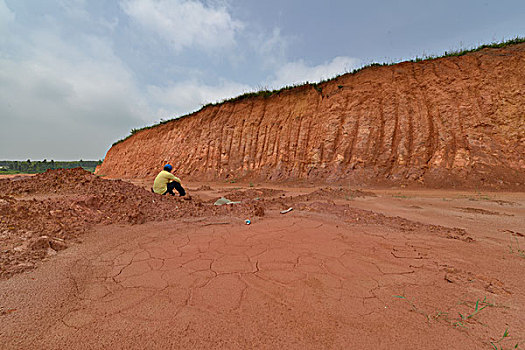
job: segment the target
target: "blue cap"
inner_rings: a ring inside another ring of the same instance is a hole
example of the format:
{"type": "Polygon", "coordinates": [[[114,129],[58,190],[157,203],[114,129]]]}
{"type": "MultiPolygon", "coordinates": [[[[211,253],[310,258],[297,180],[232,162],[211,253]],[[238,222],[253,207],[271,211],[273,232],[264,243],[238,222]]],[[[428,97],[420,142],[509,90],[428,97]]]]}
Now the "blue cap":
{"type": "Polygon", "coordinates": [[[169,171],[171,171],[173,169],[172,165],[168,164],[167,164],[164,166],[164,170],[169,171]]]}

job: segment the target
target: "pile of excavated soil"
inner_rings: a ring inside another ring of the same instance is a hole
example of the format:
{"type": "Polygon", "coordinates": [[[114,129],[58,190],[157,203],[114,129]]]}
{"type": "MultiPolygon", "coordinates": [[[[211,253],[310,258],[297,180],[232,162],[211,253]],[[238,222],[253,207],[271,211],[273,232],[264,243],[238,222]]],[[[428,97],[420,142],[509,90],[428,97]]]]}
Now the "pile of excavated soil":
{"type": "Polygon", "coordinates": [[[0,180],[0,192],[5,194],[0,199],[0,242],[1,246],[0,267],[0,278],[32,268],[35,262],[66,247],[95,224],[109,225],[114,223],[139,224],[149,221],[158,221],[184,217],[238,216],[243,218],[263,215],[264,211],[258,203],[246,202],[233,206],[216,206],[202,202],[198,197],[188,201],[178,197],[160,196],[144,189],[123,181],[102,179],[80,168],[68,170],[50,170],[45,173],[30,177],[15,180],[7,179],[0,180]]]}
{"type": "Polygon", "coordinates": [[[284,194],[284,191],[280,190],[265,188],[256,188],[258,189],[233,190],[226,193],[223,196],[233,201],[252,200],[267,199],[278,196],[284,194]]]}
{"type": "Polygon", "coordinates": [[[303,195],[295,197],[295,201],[310,201],[315,200],[326,199],[330,200],[341,199],[346,199],[344,200],[352,199],[360,197],[375,197],[376,195],[372,192],[351,189],[349,188],[337,187],[339,188],[324,187],[308,194],[303,195]]]}
{"type": "Polygon", "coordinates": [[[336,204],[332,202],[322,202],[316,201],[312,203],[297,203],[296,207],[298,210],[323,213],[331,213],[347,224],[374,224],[387,226],[407,234],[418,232],[427,231],[437,236],[449,239],[453,239],[468,242],[472,242],[473,238],[467,234],[466,230],[460,228],[426,224],[405,219],[398,216],[394,217],[386,216],[382,214],[366,210],[357,209],[352,207],[347,204],[336,204]]]}

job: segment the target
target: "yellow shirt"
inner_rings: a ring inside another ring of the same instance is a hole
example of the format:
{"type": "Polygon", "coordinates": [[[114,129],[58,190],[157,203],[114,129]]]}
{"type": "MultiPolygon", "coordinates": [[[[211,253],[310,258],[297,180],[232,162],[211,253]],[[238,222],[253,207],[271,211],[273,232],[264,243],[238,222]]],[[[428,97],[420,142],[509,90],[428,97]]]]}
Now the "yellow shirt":
{"type": "Polygon", "coordinates": [[[177,181],[177,182],[181,183],[181,180],[173,175],[173,174],[167,171],[163,170],[157,176],[154,181],[153,190],[155,193],[160,194],[164,194],[167,190],[167,184],[173,181],[177,181]]]}

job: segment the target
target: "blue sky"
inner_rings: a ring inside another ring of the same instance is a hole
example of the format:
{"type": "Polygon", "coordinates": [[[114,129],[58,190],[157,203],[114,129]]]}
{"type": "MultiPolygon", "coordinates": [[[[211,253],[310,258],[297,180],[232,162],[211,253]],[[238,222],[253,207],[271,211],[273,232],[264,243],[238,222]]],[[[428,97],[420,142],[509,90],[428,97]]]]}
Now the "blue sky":
{"type": "Polygon", "coordinates": [[[206,104],[251,91],[329,78],[373,62],[396,62],[422,55],[438,55],[447,50],[472,47],[525,35],[525,0],[478,1],[427,1],[403,0],[398,1],[222,0],[0,0],[0,159],[101,159],[114,141],[127,135],[131,129],[189,113],[206,104]]]}

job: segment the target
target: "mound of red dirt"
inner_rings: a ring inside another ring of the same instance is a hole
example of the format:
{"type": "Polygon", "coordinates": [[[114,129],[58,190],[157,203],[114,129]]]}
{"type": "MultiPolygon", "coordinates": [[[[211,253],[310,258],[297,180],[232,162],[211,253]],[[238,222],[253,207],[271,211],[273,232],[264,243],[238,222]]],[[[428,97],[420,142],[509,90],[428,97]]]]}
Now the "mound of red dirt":
{"type": "Polygon", "coordinates": [[[0,181],[0,192],[5,193],[0,199],[0,240],[2,252],[0,259],[0,277],[6,277],[34,266],[35,261],[66,247],[70,241],[77,238],[94,224],[111,224],[115,223],[138,224],[148,221],[157,221],[187,217],[207,217],[231,215],[243,218],[257,215],[264,211],[258,203],[244,202],[238,205],[218,207],[208,203],[204,203],[196,196],[190,201],[175,197],[158,195],[124,181],[102,179],[80,168],[68,170],[50,170],[45,173],[15,181],[7,179],[0,181]]]}
{"type": "Polygon", "coordinates": [[[295,196],[293,201],[309,201],[323,199],[332,200],[337,199],[341,199],[350,200],[354,198],[363,197],[375,197],[376,195],[372,192],[340,187],[336,188],[330,187],[325,187],[304,195],[295,196]]]}
{"type": "Polygon", "coordinates": [[[201,186],[193,190],[194,191],[212,191],[213,189],[208,185],[201,185],[201,186]]]}
{"type": "Polygon", "coordinates": [[[257,200],[265,198],[266,199],[278,196],[284,193],[284,191],[280,190],[265,188],[257,188],[255,189],[233,190],[226,193],[223,196],[233,201],[257,200]]]}
{"type": "Polygon", "coordinates": [[[425,224],[408,220],[400,217],[392,217],[370,211],[353,208],[346,204],[336,204],[332,202],[322,202],[316,201],[312,203],[299,203],[294,206],[299,210],[314,212],[332,213],[342,221],[349,224],[360,224],[381,225],[398,230],[407,234],[426,231],[430,232],[440,237],[468,242],[472,242],[473,238],[468,235],[465,229],[457,228],[453,228],[436,225],[425,224]]]}

